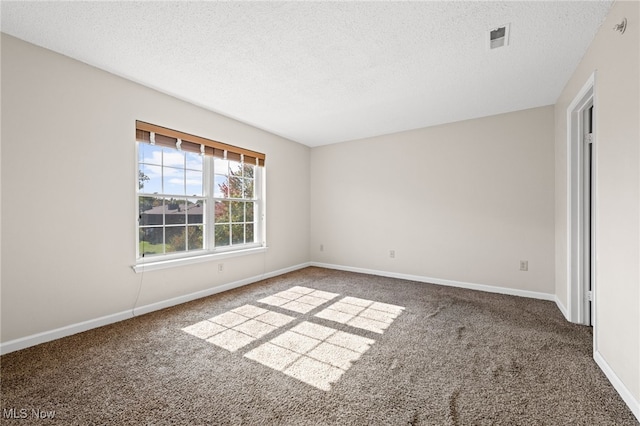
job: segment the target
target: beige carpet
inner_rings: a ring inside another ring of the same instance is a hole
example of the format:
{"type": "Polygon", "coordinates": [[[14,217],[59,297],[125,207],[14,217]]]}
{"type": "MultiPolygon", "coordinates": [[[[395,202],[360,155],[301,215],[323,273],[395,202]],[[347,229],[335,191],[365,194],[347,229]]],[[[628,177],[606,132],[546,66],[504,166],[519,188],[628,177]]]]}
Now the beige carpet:
{"type": "Polygon", "coordinates": [[[317,268],[309,268],[245,287],[3,356],[1,360],[2,423],[31,424],[170,424],[429,425],[512,424],[529,425],[636,425],[633,415],[592,360],[592,329],[567,323],[554,303],[317,268]]]}

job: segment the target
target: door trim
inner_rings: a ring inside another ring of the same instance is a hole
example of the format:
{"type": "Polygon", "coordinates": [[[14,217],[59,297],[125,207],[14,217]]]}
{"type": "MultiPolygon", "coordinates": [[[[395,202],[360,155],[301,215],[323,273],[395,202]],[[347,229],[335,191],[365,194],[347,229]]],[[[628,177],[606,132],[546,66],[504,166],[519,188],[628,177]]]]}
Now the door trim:
{"type": "MultiPolygon", "coordinates": [[[[585,301],[588,289],[584,285],[583,279],[584,269],[584,263],[582,259],[582,251],[584,247],[583,234],[583,219],[584,205],[583,200],[584,170],[583,165],[584,151],[583,147],[584,121],[584,111],[593,104],[596,117],[597,112],[595,92],[596,80],[595,71],[589,77],[567,109],[567,282],[567,304],[568,320],[575,323],[584,324],[595,324],[597,320],[596,301],[597,297],[595,268],[596,264],[595,225],[592,229],[591,242],[591,277],[593,320],[592,322],[585,301]]],[[[592,197],[592,206],[596,206],[596,196],[597,138],[596,134],[597,130],[594,122],[593,129],[593,151],[592,172],[593,176],[592,197]]],[[[595,224],[596,207],[592,211],[591,223],[595,224]]]]}

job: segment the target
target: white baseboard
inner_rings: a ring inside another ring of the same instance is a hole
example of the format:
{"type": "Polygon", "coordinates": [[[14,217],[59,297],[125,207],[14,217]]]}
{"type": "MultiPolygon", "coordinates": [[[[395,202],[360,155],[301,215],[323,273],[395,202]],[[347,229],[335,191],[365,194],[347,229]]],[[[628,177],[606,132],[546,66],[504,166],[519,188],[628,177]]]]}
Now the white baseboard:
{"type": "Polygon", "coordinates": [[[571,322],[569,317],[568,310],[562,303],[557,296],[556,294],[554,297],[554,300],[558,308],[561,312],[567,321],[571,322]]]}
{"type": "Polygon", "coordinates": [[[448,286],[488,292],[538,299],[551,301],[555,301],[555,295],[553,294],[493,286],[489,285],[456,281],[429,277],[416,275],[354,267],[316,262],[311,262],[310,266],[322,267],[323,268],[341,270],[387,277],[448,286]]]}
{"type": "Polygon", "coordinates": [[[309,262],[301,264],[236,281],[201,291],[163,301],[135,308],[126,311],[105,316],[62,327],[9,341],[0,344],[0,355],[2,355],[51,341],[96,328],[132,318],[136,316],[173,306],[232,289],[297,270],[310,266],[309,262]]]}
{"type": "Polygon", "coordinates": [[[142,315],[148,313],[181,304],[226,291],[247,285],[265,279],[280,275],[310,266],[308,262],[301,264],[260,275],[247,278],[189,294],[139,307],[133,309],[134,316],[142,315]]]}
{"type": "Polygon", "coordinates": [[[2,355],[23,349],[43,343],[55,340],[92,329],[129,319],[133,317],[132,310],[126,311],[101,317],[62,327],[52,330],[39,333],[10,341],[0,344],[0,355],[2,355]]]}
{"type": "Polygon", "coordinates": [[[285,268],[271,272],[268,272],[264,274],[260,277],[260,280],[272,278],[287,273],[306,268],[307,267],[311,266],[311,262],[305,262],[291,267],[285,268]]]}
{"type": "Polygon", "coordinates": [[[594,351],[594,359],[596,363],[604,373],[613,386],[639,422],[640,422],[640,402],[633,395],[611,368],[606,361],[598,351],[594,351]]]}

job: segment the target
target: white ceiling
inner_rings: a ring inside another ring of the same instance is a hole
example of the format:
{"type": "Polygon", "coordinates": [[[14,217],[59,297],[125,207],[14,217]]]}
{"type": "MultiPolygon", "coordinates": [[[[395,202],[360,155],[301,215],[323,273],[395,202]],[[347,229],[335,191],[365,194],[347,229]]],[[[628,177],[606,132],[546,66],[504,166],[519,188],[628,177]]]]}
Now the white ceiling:
{"type": "Polygon", "coordinates": [[[612,1],[386,2],[1,2],[1,31],[257,127],[310,146],[316,146],[535,107],[554,103],[612,5],[612,1]],[[488,30],[510,22],[511,39],[509,47],[488,51],[487,44],[488,30]]]}

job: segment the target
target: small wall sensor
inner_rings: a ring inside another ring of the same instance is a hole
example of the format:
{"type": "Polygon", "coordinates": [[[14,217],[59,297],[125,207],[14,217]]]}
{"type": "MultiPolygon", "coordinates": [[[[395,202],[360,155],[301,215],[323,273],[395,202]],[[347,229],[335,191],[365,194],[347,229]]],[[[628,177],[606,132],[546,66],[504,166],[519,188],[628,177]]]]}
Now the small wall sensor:
{"type": "Polygon", "coordinates": [[[490,50],[509,45],[510,24],[506,24],[499,27],[489,30],[488,45],[490,50]]]}

